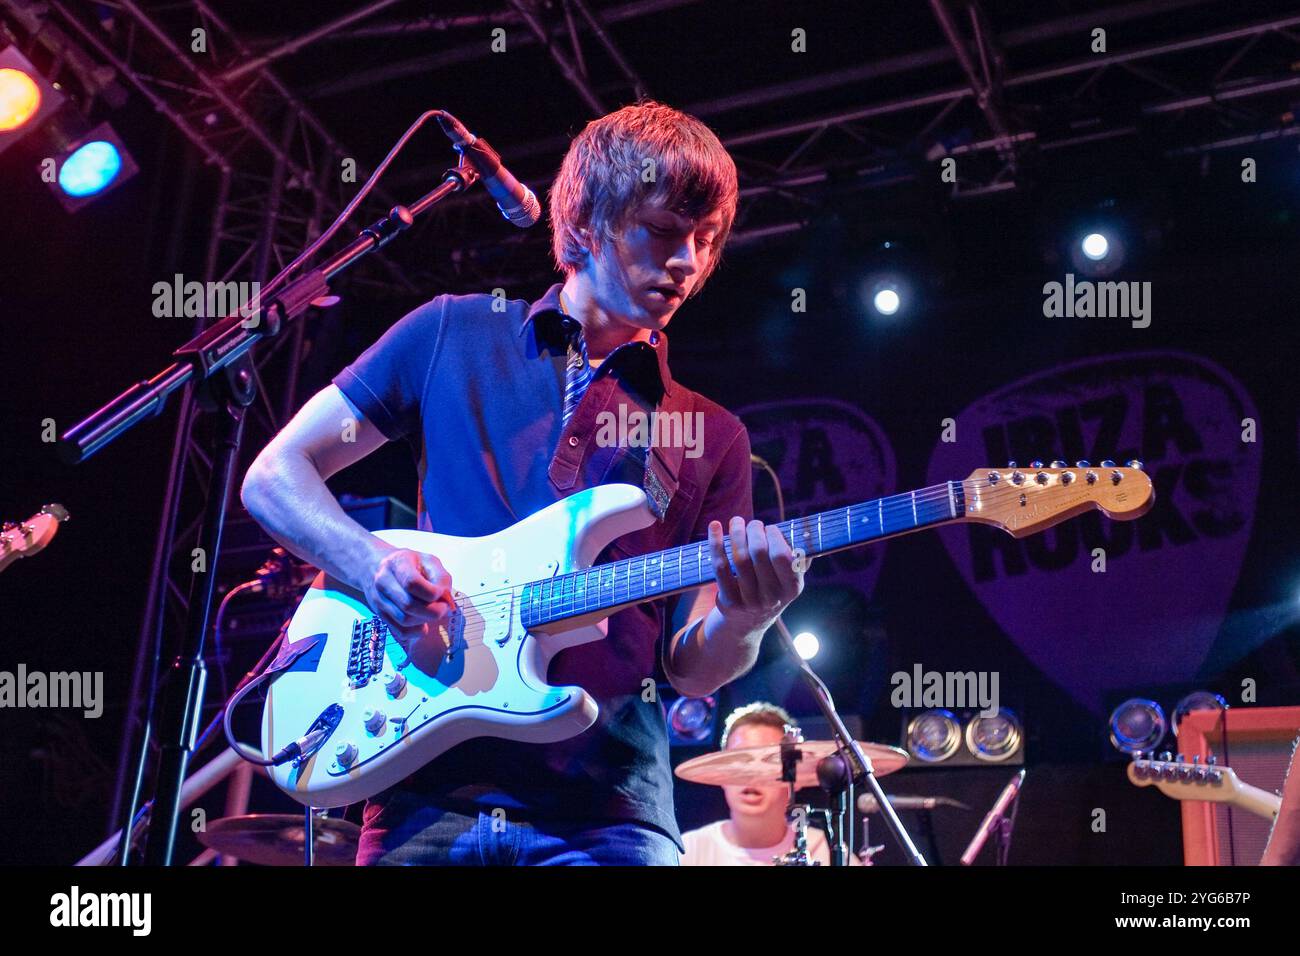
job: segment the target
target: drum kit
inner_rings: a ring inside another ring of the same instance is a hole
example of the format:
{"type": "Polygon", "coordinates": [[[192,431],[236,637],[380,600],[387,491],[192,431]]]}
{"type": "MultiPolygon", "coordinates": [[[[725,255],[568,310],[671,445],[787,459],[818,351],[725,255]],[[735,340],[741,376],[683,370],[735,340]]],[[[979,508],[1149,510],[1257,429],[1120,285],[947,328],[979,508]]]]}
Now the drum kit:
{"type": "Polygon", "coordinates": [[[223,855],[254,864],[269,866],[299,866],[305,864],[315,866],[354,866],[362,827],[347,820],[325,816],[322,811],[316,811],[309,824],[300,814],[252,814],[222,818],[214,821],[196,835],[203,845],[223,855]],[[308,853],[306,834],[310,828],[313,839],[308,853]]]}
{"type": "MultiPolygon", "coordinates": [[[[788,853],[772,861],[777,866],[802,866],[821,865],[809,859],[807,837],[808,820],[815,812],[810,805],[796,802],[797,791],[819,787],[831,795],[842,790],[842,770],[833,766],[840,758],[840,747],[833,741],[804,741],[798,729],[787,726],[780,744],[728,749],[695,757],[679,765],[675,772],[679,778],[692,782],[717,786],[761,787],[786,786],[790,795],[786,813],[795,833],[793,848],[788,853]]],[[[902,769],[908,762],[908,753],[897,747],[858,741],[857,746],[877,777],[902,769]]],[[[845,826],[827,828],[842,840],[845,826]]]]}
{"type": "MultiPolygon", "coordinates": [[[[310,822],[301,814],[256,813],[217,819],[196,835],[201,843],[219,854],[254,864],[269,866],[301,866],[308,859],[313,866],[353,866],[362,829],[356,823],[315,811],[310,822]],[[312,848],[308,855],[306,832],[312,832],[312,848]]],[[[676,775],[691,782],[719,786],[789,786],[791,798],[788,814],[796,833],[792,851],[775,861],[776,865],[793,866],[818,865],[808,859],[806,823],[815,812],[810,805],[794,803],[795,792],[821,786],[818,769],[825,759],[836,755],[837,747],[832,741],[803,741],[797,731],[791,731],[781,744],[724,750],[696,757],[677,766],[676,775]]],[[[877,776],[903,769],[909,759],[906,752],[896,747],[862,742],[858,745],[872,762],[877,776]]]]}

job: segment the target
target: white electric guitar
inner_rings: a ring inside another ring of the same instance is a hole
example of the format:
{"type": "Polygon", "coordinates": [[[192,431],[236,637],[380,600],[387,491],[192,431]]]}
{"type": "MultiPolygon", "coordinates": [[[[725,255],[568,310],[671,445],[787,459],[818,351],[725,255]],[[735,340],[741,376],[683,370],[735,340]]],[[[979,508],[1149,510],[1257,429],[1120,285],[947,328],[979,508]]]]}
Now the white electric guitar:
{"type": "MultiPolygon", "coordinates": [[[[321,573],[311,585],[291,621],[277,663],[285,668],[270,679],[263,717],[263,752],[270,757],[301,741],[303,754],[270,770],[276,784],[300,803],[333,808],[362,800],[394,784],[460,742],[483,735],[539,744],[571,738],[595,723],[598,705],[581,687],[548,685],[548,663],[558,651],[605,637],[607,617],[619,609],[696,588],[714,579],[708,543],[700,542],[592,567],[592,563],[610,542],[655,521],[640,487],[609,483],[576,493],[497,533],[472,539],[400,529],[376,532],[391,545],[436,555],[451,576],[458,609],[443,626],[430,627],[403,648],[357,591],[321,573]]],[[[792,546],[808,558],[950,522],[986,522],[1021,538],[1096,507],[1115,519],[1133,519],[1146,512],[1153,502],[1153,485],[1138,463],[1043,467],[1036,461],[1028,469],[979,470],[966,479],[787,521],[777,526],[792,546]]]]}
{"type": "Polygon", "coordinates": [[[1129,781],[1138,786],[1155,786],[1166,796],[1180,801],[1185,800],[1228,803],[1270,820],[1276,817],[1281,805],[1281,796],[1242,782],[1231,768],[1214,764],[1188,763],[1180,755],[1177,761],[1135,758],[1127,767],[1129,781]]]}

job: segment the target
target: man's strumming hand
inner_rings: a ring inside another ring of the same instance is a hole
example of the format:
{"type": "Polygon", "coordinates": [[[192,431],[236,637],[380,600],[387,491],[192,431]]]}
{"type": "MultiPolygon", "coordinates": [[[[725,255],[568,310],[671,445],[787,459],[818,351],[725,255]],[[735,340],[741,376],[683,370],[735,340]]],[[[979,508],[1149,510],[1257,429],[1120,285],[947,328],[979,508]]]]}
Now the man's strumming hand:
{"type": "Polygon", "coordinates": [[[443,624],[456,608],[450,575],[435,556],[412,550],[385,546],[376,556],[363,589],[367,602],[403,644],[422,635],[427,624],[443,624]]]}

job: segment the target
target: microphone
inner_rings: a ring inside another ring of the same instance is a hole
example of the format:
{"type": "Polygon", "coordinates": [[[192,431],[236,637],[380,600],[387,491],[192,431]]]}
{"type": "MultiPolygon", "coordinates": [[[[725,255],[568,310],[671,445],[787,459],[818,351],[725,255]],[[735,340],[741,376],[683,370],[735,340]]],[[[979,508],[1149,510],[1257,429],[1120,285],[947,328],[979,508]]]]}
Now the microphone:
{"type": "Polygon", "coordinates": [[[961,864],[967,866],[972,864],[995,827],[1002,818],[1011,802],[1017,795],[1026,773],[1023,768],[1007,784],[982,822],[979,829],[961,858],[961,864]]]}
{"type": "Polygon", "coordinates": [[[541,204],[531,189],[522,184],[503,166],[500,156],[485,140],[470,133],[462,123],[445,111],[436,111],[435,115],[443,130],[452,141],[454,147],[480,175],[485,187],[506,219],[520,228],[527,228],[536,224],[542,217],[541,204]]]}
{"type": "MultiPolygon", "coordinates": [[[[951,806],[966,810],[970,808],[956,800],[944,797],[900,796],[890,796],[887,800],[896,811],[927,811],[943,806],[951,806]]],[[[858,797],[857,808],[860,813],[866,814],[880,812],[881,808],[876,798],[870,794],[863,794],[858,797]]]]}

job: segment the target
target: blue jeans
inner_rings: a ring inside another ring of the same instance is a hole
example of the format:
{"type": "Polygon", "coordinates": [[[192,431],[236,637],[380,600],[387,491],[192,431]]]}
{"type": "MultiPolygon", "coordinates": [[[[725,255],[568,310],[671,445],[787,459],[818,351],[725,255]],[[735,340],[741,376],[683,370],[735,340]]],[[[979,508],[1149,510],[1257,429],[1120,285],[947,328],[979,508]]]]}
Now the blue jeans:
{"type": "Polygon", "coordinates": [[[509,811],[471,815],[430,806],[403,794],[391,795],[378,812],[368,805],[357,860],[358,865],[577,866],[612,866],[679,865],[679,851],[670,836],[645,824],[630,821],[595,824],[560,821],[519,821],[509,818],[509,811]]]}

